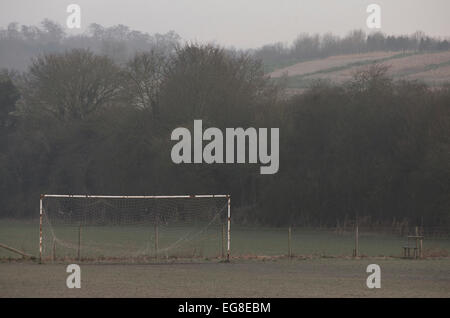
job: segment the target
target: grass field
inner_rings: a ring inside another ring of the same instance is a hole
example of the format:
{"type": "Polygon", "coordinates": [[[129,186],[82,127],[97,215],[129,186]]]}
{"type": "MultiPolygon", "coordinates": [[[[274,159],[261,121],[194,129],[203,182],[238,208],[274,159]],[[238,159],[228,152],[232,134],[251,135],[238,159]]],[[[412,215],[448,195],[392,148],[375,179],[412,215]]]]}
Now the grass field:
{"type": "MultiPolygon", "coordinates": [[[[136,255],[142,253],[151,257],[154,256],[154,226],[133,226],[119,227],[107,226],[82,228],[82,256],[87,258],[100,257],[115,257],[136,255]]],[[[231,232],[231,253],[233,257],[250,258],[257,256],[282,256],[288,254],[288,228],[281,228],[247,227],[232,225],[231,232]]],[[[324,230],[297,228],[292,229],[291,249],[293,254],[308,257],[344,257],[351,256],[355,245],[353,232],[349,231],[339,234],[332,230],[324,230]]],[[[38,255],[39,243],[39,225],[37,221],[31,222],[4,220],[0,220],[0,242],[33,255],[38,255]]],[[[377,233],[361,229],[359,237],[359,251],[361,256],[373,256],[398,257],[402,256],[402,248],[406,243],[406,237],[387,233],[377,233]]],[[[184,257],[214,258],[221,256],[222,242],[221,227],[214,227],[198,236],[194,240],[180,243],[166,254],[184,257]]],[[[66,245],[56,245],[56,255],[75,258],[77,254],[78,234],[78,227],[56,227],[52,230],[66,245]]],[[[442,257],[450,256],[450,238],[424,238],[424,252],[427,257],[437,256],[442,257]]],[[[185,235],[186,229],[176,227],[167,229],[159,228],[159,246],[162,251],[185,235]]],[[[52,244],[49,230],[44,227],[44,257],[50,257],[52,250],[52,244]]],[[[20,256],[0,248],[0,259],[21,257],[20,256]]]]}
{"type": "MultiPolygon", "coordinates": [[[[129,264],[113,261],[102,264],[84,261],[80,263],[82,270],[82,289],[70,290],[65,285],[67,263],[79,263],[73,260],[48,261],[44,264],[22,259],[17,255],[2,249],[0,253],[0,297],[224,297],[450,297],[450,259],[447,252],[450,248],[450,241],[446,239],[425,239],[425,250],[428,257],[422,260],[401,259],[401,247],[406,242],[403,237],[385,234],[360,233],[360,259],[351,258],[355,238],[351,232],[340,234],[324,230],[292,229],[292,258],[286,257],[288,249],[288,236],[286,228],[259,228],[232,226],[232,257],[230,263],[224,263],[215,257],[171,262],[152,259],[146,264],[129,264]],[[366,266],[373,263],[380,265],[382,273],[382,289],[370,291],[366,286],[366,266]]],[[[141,227],[128,227],[124,229],[106,226],[84,230],[86,240],[91,236],[92,244],[114,246],[114,250],[120,245],[122,249],[129,249],[133,246],[149,244],[145,239],[151,238],[151,228],[141,227]],[[143,242],[131,242],[133,238],[143,242]],[[129,239],[128,243],[124,242],[125,237],[129,239]]],[[[38,251],[39,226],[37,222],[4,221],[0,222],[0,242],[35,255],[38,251]]],[[[216,251],[216,256],[220,254],[219,240],[208,239],[201,244],[210,244],[211,251],[216,251]]],[[[61,233],[68,240],[76,236],[76,227],[61,233]]],[[[167,238],[180,234],[176,231],[166,231],[167,238]]]]}
{"type": "Polygon", "coordinates": [[[27,262],[0,263],[0,297],[450,297],[450,259],[419,260],[387,259],[368,259],[362,260],[317,258],[305,260],[293,259],[262,261],[234,260],[230,263],[209,262],[193,264],[123,265],[81,265],[81,289],[69,289],[64,285],[67,275],[65,265],[51,264],[40,265],[27,262]],[[377,263],[381,269],[381,289],[367,289],[366,284],[367,275],[366,270],[367,264],[377,263]]]}

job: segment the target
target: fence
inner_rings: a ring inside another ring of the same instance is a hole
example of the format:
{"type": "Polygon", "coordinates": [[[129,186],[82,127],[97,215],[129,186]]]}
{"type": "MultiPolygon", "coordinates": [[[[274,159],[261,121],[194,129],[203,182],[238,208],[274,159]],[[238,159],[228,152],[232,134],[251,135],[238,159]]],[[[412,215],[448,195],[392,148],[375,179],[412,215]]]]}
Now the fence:
{"type": "MultiPolygon", "coordinates": [[[[237,257],[268,256],[294,256],[317,257],[335,257],[370,256],[403,257],[403,247],[408,243],[408,236],[423,235],[423,257],[443,257],[450,256],[450,229],[443,227],[419,227],[411,226],[396,228],[381,226],[357,226],[353,225],[341,226],[333,228],[310,228],[300,227],[268,228],[242,227],[238,225],[232,226],[232,256],[237,257]]],[[[409,245],[414,246],[415,240],[410,238],[409,245]]]]}
{"type": "MultiPolygon", "coordinates": [[[[336,226],[332,228],[312,228],[295,226],[287,227],[267,227],[245,226],[237,224],[231,224],[231,258],[237,258],[275,256],[285,257],[290,255],[294,257],[352,257],[357,251],[357,255],[362,257],[371,256],[403,257],[403,248],[407,243],[407,237],[416,235],[416,226],[407,224],[388,226],[367,225],[363,224],[358,226],[358,235],[356,236],[356,225],[348,222],[345,226],[336,226]]],[[[17,249],[32,255],[37,255],[38,251],[37,239],[39,227],[36,221],[0,220],[0,243],[17,249]]],[[[418,234],[424,236],[423,243],[423,257],[450,257],[450,227],[436,227],[418,226],[418,234]]],[[[0,258],[20,258],[21,256],[4,249],[0,249],[0,258]]],[[[222,258],[223,248],[222,243],[214,247],[218,258],[222,258]]],[[[223,237],[222,228],[217,228],[217,237],[223,237]]],[[[411,240],[410,244],[414,245],[415,241],[411,240]]],[[[209,240],[204,243],[209,244],[209,240]]]]}

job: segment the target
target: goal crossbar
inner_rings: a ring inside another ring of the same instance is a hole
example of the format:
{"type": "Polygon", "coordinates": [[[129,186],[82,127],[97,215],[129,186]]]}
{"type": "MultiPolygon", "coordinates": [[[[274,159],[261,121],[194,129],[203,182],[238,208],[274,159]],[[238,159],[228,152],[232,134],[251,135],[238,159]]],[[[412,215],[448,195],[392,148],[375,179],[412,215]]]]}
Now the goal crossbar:
{"type": "Polygon", "coordinates": [[[39,262],[42,263],[43,239],[43,211],[44,213],[43,200],[46,198],[71,198],[114,199],[182,199],[209,198],[227,198],[227,231],[227,253],[226,258],[228,262],[230,259],[230,250],[231,246],[230,237],[230,229],[231,217],[230,213],[231,207],[231,195],[227,194],[219,194],[183,195],[125,195],[121,196],[113,195],[91,195],[69,194],[40,194],[40,213],[39,248],[39,262]]]}
{"type": "Polygon", "coordinates": [[[72,195],[50,194],[42,194],[41,199],[46,197],[63,198],[108,198],[113,199],[117,198],[117,199],[121,198],[126,199],[161,199],[168,198],[166,199],[173,198],[228,198],[231,196],[222,194],[218,195],[142,195],[132,196],[124,195],[126,196],[104,195],[72,195]]]}

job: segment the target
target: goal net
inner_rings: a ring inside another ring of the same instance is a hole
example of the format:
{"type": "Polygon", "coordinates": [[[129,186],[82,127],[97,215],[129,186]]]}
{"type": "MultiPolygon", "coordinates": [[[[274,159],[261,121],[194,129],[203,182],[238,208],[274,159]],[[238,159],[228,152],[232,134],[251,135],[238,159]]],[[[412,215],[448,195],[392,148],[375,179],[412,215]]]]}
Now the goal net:
{"type": "Polygon", "coordinates": [[[121,261],[134,262],[202,258],[229,258],[230,246],[230,195],[160,196],[110,196],[88,195],[42,195],[40,201],[40,261],[121,261]]]}

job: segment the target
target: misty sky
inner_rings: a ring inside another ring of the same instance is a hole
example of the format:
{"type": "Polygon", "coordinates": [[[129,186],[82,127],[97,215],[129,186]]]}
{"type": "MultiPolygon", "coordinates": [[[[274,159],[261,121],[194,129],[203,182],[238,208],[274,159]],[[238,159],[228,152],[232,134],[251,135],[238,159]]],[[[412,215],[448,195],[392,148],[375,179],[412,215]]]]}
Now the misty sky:
{"type": "Polygon", "coordinates": [[[354,28],[370,31],[366,26],[366,8],[368,4],[377,3],[382,7],[382,32],[390,34],[410,34],[419,30],[435,36],[450,36],[450,0],[278,0],[67,0],[0,0],[0,27],[6,27],[8,23],[15,21],[21,24],[38,25],[45,17],[64,25],[68,15],[66,8],[68,4],[75,3],[81,6],[82,31],[91,23],[95,22],[105,26],[124,24],[134,29],[151,33],[165,33],[172,30],[181,35],[183,39],[214,43],[241,48],[257,47],[268,43],[279,42],[291,42],[299,33],[323,33],[331,31],[336,34],[343,35],[354,28]]]}

